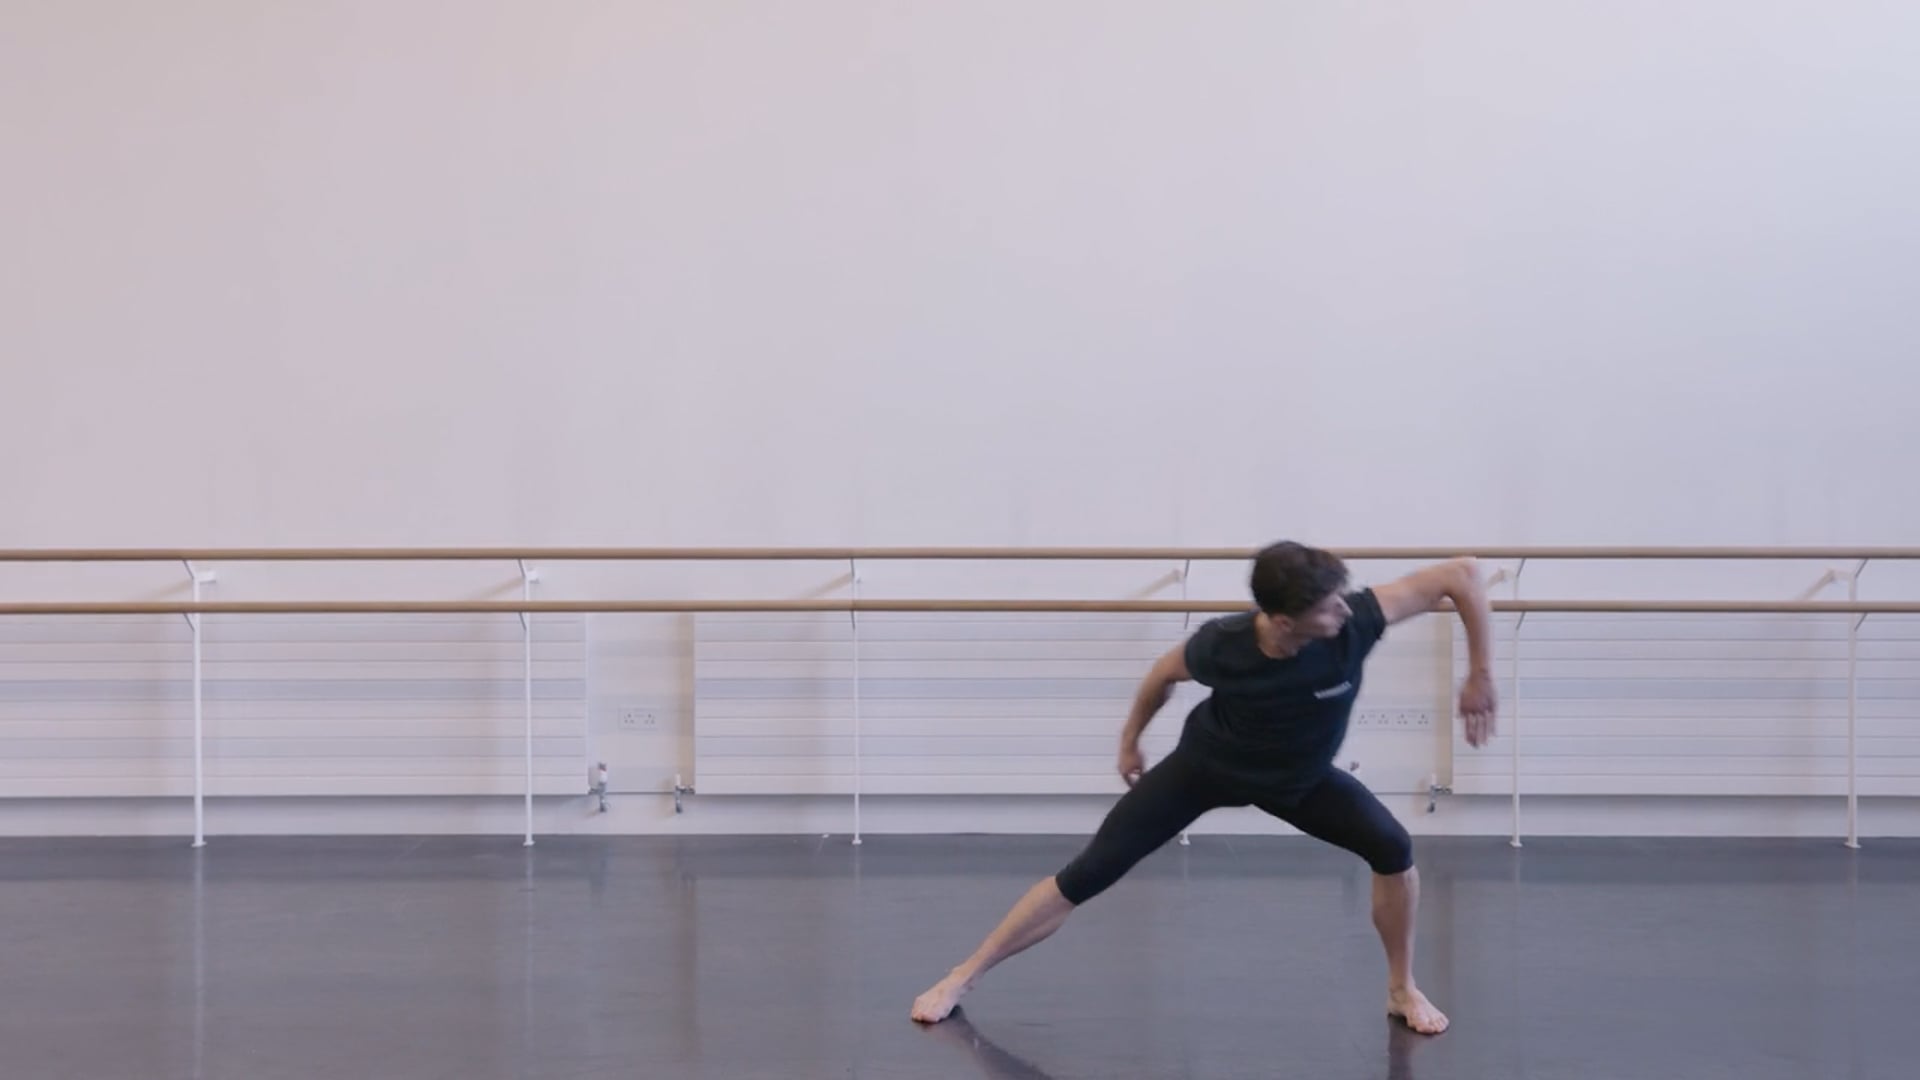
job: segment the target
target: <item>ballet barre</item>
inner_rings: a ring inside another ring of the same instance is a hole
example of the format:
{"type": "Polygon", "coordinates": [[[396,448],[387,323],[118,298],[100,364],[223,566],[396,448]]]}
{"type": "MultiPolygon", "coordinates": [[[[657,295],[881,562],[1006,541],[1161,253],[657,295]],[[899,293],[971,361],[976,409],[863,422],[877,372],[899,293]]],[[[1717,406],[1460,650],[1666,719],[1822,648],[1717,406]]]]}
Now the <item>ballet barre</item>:
{"type": "MultiPolygon", "coordinates": [[[[860,614],[1151,614],[1187,616],[1247,611],[1247,601],[945,598],[873,598],[860,594],[858,566],[861,561],[1171,561],[1183,563],[1252,559],[1258,548],[1250,547],[624,547],[100,548],[0,550],[0,564],[181,563],[193,574],[192,599],[138,601],[0,602],[0,615],[18,617],[185,616],[194,632],[194,845],[204,845],[203,731],[199,617],[206,615],[515,615],[523,625],[526,693],[526,845],[534,843],[532,665],[532,618],[536,615],[754,613],[817,613],[851,615],[857,651],[860,614]],[[195,564],[334,562],[510,562],[518,567],[522,597],[516,600],[302,600],[206,601],[200,587],[213,579],[195,564]],[[563,562],[845,562],[852,568],[854,586],[846,597],[797,599],[710,599],[613,598],[533,600],[537,564],[563,562]]],[[[1493,611],[1518,614],[1514,627],[1512,720],[1514,846],[1519,846],[1518,630],[1529,614],[1853,615],[1848,644],[1848,847],[1857,847],[1857,643],[1860,624],[1873,615],[1920,615],[1920,601],[1859,601],[1857,575],[1872,560],[1920,560],[1920,547],[1507,546],[1467,547],[1330,547],[1348,561],[1418,561],[1470,555],[1487,561],[1554,561],[1681,560],[1695,561],[1843,560],[1856,564],[1850,573],[1829,572],[1812,590],[1844,579],[1850,588],[1848,601],[1520,599],[1517,573],[1497,572],[1488,584],[1512,580],[1515,596],[1491,601],[1493,611]]],[[[859,843],[859,787],[856,767],[854,843],[859,843]]]]}
{"type": "MultiPolygon", "coordinates": [[[[1222,561],[1251,560],[1258,546],[1238,547],[1063,547],[462,547],[236,548],[140,548],[0,549],[0,563],[232,562],[467,561],[537,562],[732,561],[788,562],[797,561],[1222,561]]],[[[1750,561],[1789,560],[1920,560],[1920,547],[1856,546],[1389,546],[1343,547],[1329,545],[1327,549],[1349,561],[1406,561],[1471,556],[1493,560],[1607,561],[1611,560],[1750,561]]]]}
{"type": "MultiPolygon", "coordinates": [[[[871,613],[1084,613],[1147,614],[1230,613],[1250,610],[1249,603],[1237,601],[906,599],[864,598],[853,599],[723,600],[618,599],[487,601],[395,600],[326,601],[322,600],[213,601],[0,602],[0,615],[16,616],[356,614],[504,614],[871,613]]],[[[1552,600],[1490,600],[1495,612],[1570,614],[1741,614],[1920,615],[1920,601],[1552,600]]],[[[1435,612],[1451,611],[1451,605],[1441,604],[1435,612]]]]}

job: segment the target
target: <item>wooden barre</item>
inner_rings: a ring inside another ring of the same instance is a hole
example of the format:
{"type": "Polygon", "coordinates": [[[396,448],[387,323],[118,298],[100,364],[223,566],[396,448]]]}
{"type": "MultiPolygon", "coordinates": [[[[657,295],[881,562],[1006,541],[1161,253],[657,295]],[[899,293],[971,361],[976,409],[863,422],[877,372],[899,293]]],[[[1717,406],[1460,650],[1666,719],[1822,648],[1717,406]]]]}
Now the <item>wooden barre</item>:
{"type": "MultiPolygon", "coordinates": [[[[1227,601],[862,599],[748,600],[360,601],[189,601],[0,603],[0,616],[30,616],[225,614],[488,614],[683,613],[1132,613],[1155,614],[1228,613],[1249,610],[1245,602],[1227,601]]],[[[1532,613],[1920,615],[1920,601],[1873,602],[1504,600],[1493,600],[1495,611],[1532,613]]]]}
{"type": "MultiPolygon", "coordinates": [[[[1240,561],[1253,558],[1255,547],[693,547],[397,548],[0,549],[0,563],[255,562],[374,561],[500,561],[504,562],[813,561],[1240,561]]],[[[1502,560],[1920,560],[1920,547],[1868,547],[1504,546],[1461,545],[1453,547],[1333,547],[1334,553],[1353,561],[1418,561],[1466,555],[1502,560]]]]}

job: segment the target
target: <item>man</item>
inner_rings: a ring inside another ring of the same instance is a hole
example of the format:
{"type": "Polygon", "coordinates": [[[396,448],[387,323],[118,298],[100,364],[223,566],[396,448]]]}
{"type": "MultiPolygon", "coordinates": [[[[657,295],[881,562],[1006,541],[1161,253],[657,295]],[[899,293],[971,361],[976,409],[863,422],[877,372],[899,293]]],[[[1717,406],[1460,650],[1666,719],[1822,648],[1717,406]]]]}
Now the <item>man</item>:
{"type": "Polygon", "coordinates": [[[913,1002],[912,1018],[929,1023],[943,1019],[986,970],[1055,933],[1073,910],[1117,882],[1131,867],[1214,808],[1252,805],[1363,858],[1373,870],[1372,919],[1385,948],[1388,970],[1387,1010],[1417,1032],[1437,1035],[1449,1021],[1416,987],[1412,968],[1418,881],[1407,831],[1355,777],[1334,765],[1361,682],[1363,662],[1388,626],[1451,602],[1466,628],[1470,670],[1458,698],[1469,744],[1479,747],[1491,736],[1495,709],[1490,606],[1474,559],[1462,558],[1432,565],[1380,587],[1347,592],[1348,570],[1332,553],[1284,541],[1258,553],[1250,581],[1256,610],[1212,620],[1157,661],[1141,685],[1121,737],[1118,768],[1130,789],[1113,807],[1088,845],[1063,870],[1031,887],[973,954],[913,1002]],[[1177,683],[1191,678],[1213,690],[1190,714],[1176,750],[1148,771],[1138,741],[1177,683]]]}

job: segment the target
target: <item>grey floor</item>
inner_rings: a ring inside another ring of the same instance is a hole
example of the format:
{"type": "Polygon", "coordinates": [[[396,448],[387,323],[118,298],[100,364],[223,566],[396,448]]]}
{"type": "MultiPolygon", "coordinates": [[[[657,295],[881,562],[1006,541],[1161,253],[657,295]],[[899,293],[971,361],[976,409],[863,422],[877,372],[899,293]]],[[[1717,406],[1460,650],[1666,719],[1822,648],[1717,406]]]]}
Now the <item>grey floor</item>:
{"type": "Polygon", "coordinates": [[[1367,916],[1367,878],[1353,859],[1300,839],[1205,838],[1165,849],[1037,949],[1004,965],[972,995],[958,1020],[925,1030],[906,1018],[911,998],[971,946],[1020,890],[1071,854],[1078,837],[872,838],[855,850],[843,838],[547,839],[528,852],[514,838],[220,839],[198,854],[177,841],[0,840],[0,1059],[9,1078],[423,1078],[1078,1077],[1551,1078],[1902,1078],[1920,1075],[1914,1049],[1920,982],[1920,843],[1877,840],[1856,854],[1831,841],[1534,841],[1517,853],[1497,839],[1420,842],[1425,889],[1418,974],[1455,1029],[1433,1040],[1409,1034],[1382,1015],[1383,970],[1367,916]]]}

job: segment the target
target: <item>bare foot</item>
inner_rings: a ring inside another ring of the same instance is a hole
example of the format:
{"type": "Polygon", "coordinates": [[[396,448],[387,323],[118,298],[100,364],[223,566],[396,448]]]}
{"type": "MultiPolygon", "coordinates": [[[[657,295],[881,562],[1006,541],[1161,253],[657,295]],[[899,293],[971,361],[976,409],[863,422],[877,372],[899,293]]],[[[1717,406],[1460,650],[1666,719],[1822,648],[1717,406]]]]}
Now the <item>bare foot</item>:
{"type": "Polygon", "coordinates": [[[936,1023],[947,1017],[953,1010],[961,997],[971,986],[957,973],[950,974],[918,997],[913,1004],[911,1015],[913,1020],[923,1023],[936,1023]]]}
{"type": "Polygon", "coordinates": [[[1439,1034],[1449,1027],[1449,1019],[1437,1008],[1415,986],[1389,988],[1387,1011],[1389,1015],[1401,1018],[1413,1031],[1428,1035],[1439,1034]]]}

